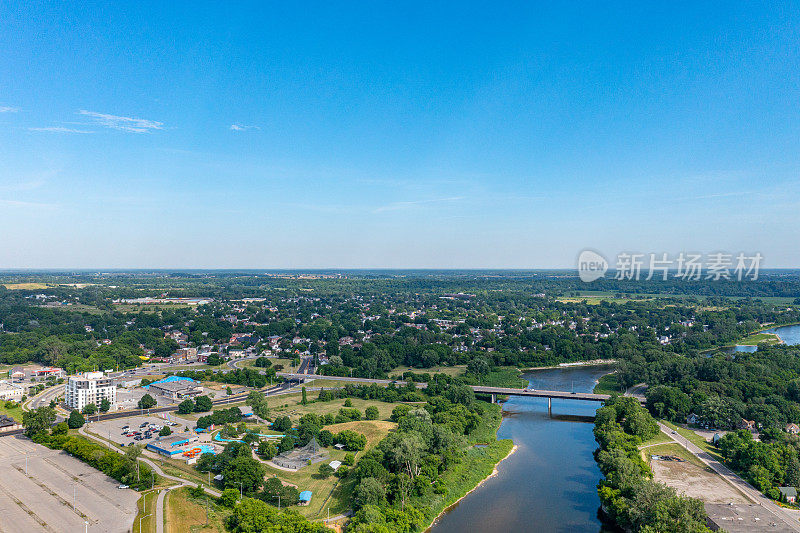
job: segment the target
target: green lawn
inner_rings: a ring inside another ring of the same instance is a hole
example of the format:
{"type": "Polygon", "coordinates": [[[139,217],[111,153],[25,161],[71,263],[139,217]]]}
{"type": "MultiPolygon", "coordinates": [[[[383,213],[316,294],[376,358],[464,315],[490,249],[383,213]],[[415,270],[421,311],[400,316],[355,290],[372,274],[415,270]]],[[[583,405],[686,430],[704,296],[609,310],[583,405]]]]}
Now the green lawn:
{"type": "Polygon", "coordinates": [[[621,385],[619,381],[617,373],[609,373],[600,377],[597,384],[593,389],[593,393],[600,394],[610,394],[615,392],[620,393],[621,392],[621,385]]]}
{"type": "Polygon", "coordinates": [[[462,375],[465,371],[467,365],[457,365],[453,366],[439,366],[427,368],[414,368],[406,366],[399,366],[389,372],[389,376],[396,376],[400,377],[405,372],[409,371],[418,374],[427,373],[432,374],[439,373],[454,377],[462,375]]]}
{"type": "Polygon", "coordinates": [[[16,421],[22,423],[22,418],[23,410],[20,404],[15,404],[15,407],[6,407],[6,402],[0,401],[0,413],[12,417],[16,421]]]}
{"type": "Polygon", "coordinates": [[[154,533],[156,530],[156,524],[155,509],[157,497],[159,490],[157,487],[155,490],[144,491],[139,499],[137,503],[137,515],[134,521],[132,533],[154,533]]]}
{"type": "MultiPolygon", "coordinates": [[[[352,487],[344,486],[334,475],[324,479],[318,475],[319,467],[322,462],[314,465],[310,465],[293,472],[286,471],[265,465],[267,472],[267,476],[276,476],[283,481],[296,485],[299,491],[310,490],[313,494],[311,502],[308,506],[294,507],[301,514],[311,519],[325,517],[329,507],[331,516],[342,513],[350,508],[352,487]]],[[[357,421],[327,426],[325,428],[335,433],[348,429],[364,434],[367,439],[366,449],[356,454],[356,459],[383,439],[396,426],[393,422],[381,421],[357,421]]],[[[331,460],[342,460],[347,452],[327,447],[331,460]]]]}
{"type": "Polygon", "coordinates": [[[738,342],[739,345],[757,345],[763,343],[772,345],[773,344],[779,344],[780,340],[778,336],[774,334],[770,333],[762,333],[755,333],[749,336],[738,342]]]}
{"type": "Polygon", "coordinates": [[[699,459],[688,451],[682,446],[673,442],[666,444],[662,444],[644,449],[642,451],[645,456],[646,460],[649,464],[651,455],[662,455],[677,456],[684,460],[701,468],[705,469],[709,468],[699,459]]]}
{"type": "Polygon", "coordinates": [[[667,443],[672,442],[671,438],[663,433],[664,432],[659,431],[659,433],[653,438],[643,442],[639,447],[641,448],[652,445],[663,443],[667,443]]]}
{"type": "Polygon", "coordinates": [[[690,430],[662,420],[662,422],[673,430],[677,431],[679,435],[685,438],[705,451],[715,459],[723,463],[723,459],[718,450],[701,436],[690,430]]]}

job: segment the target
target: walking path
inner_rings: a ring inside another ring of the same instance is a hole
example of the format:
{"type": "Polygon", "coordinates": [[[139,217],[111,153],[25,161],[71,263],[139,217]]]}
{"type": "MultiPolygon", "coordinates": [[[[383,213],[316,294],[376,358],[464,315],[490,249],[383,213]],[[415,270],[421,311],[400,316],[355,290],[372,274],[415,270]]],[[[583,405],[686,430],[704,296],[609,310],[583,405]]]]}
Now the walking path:
{"type": "MultiPolygon", "coordinates": [[[[177,483],[176,485],[162,489],[159,493],[157,498],[155,511],[156,529],[156,533],[164,533],[165,513],[165,499],[168,492],[174,489],[189,486],[194,486],[195,484],[185,479],[167,474],[162,470],[158,464],[147,458],[140,456],[138,459],[153,469],[159,476],[177,483]]],[[[86,426],[79,428],[78,432],[85,437],[95,441],[121,454],[125,454],[122,450],[110,444],[106,441],[86,431],[86,426]]],[[[217,498],[221,496],[219,492],[206,486],[205,491],[209,494],[217,498]]]]}
{"type": "Polygon", "coordinates": [[[697,457],[701,461],[716,472],[726,481],[741,492],[754,503],[760,505],[775,516],[780,522],[784,523],[794,531],[800,532],[800,524],[796,513],[779,506],[750,485],[734,472],[714,458],[710,454],[691,442],[677,434],[673,434],[673,430],[659,421],[659,426],[662,432],[668,436],[675,442],[697,457]]]}

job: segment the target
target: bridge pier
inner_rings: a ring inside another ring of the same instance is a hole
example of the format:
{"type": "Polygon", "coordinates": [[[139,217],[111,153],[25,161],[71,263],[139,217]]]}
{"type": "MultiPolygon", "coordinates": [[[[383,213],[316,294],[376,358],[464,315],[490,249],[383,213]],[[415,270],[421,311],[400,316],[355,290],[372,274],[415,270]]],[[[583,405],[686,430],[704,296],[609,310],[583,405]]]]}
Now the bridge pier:
{"type": "Polygon", "coordinates": [[[548,413],[551,417],[552,413],[552,398],[550,397],[548,397],[548,413]]]}
{"type": "Polygon", "coordinates": [[[494,404],[496,403],[496,395],[497,394],[493,393],[491,395],[491,403],[494,404]]]}

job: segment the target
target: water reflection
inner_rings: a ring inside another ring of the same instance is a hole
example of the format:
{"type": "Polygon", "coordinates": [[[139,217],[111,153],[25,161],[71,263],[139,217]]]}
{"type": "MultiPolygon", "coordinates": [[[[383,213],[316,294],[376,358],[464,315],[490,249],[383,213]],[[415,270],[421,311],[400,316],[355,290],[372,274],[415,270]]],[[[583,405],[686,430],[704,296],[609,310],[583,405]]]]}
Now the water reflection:
{"type": "MultiPolygon", "coordinates": [[[[490,479],[439,520],[432,529],[432,533],[497,532],[597,532],[602,528],[596,513],[600,505],[595,486],[601,477],[592,454],[596,446],[592,433],[593,426],[588,424],[598,406],[596,402],[556,399],[552,401],[552,417],[548,412],[547,399],[512,397],[504,406],[504,419],[498,434],[498,438],[511,438],[518,447],[517,452],[500,464],[497,475],[490,479]]],[[[595,367],[542,370],[525,375],[532,386],[539,389],[589,392],[608,369],[595,367]]]]}

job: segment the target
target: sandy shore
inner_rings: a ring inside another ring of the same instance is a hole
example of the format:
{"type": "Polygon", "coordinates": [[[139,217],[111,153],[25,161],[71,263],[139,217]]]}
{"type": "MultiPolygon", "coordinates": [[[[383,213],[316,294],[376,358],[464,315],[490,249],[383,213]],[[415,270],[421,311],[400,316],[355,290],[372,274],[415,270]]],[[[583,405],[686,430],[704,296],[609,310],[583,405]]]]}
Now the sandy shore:
{"type": "Polygon", "coordinates": [[[561,363],[557,365],[528,368],[519,370],[522,372],[528,372],[540,370],[559,369],[565,369],[578,367],[597,366],[602,366],[615,364],[617,361],[613,359],[599,359],[595,360],[583,361],[568,363],[561,363]]]}
{"type": "Polygon", "coordinates": [[[427,533],[436,523],[439,518],[457,505],[462,500],[472,492],[476,490],[488,480],[498,474],[498,465],[503,461],[507,459],[517,451],[518,445],[515,444],[506,456],[496,463],[492,472],[482,480],[474,487],[457,500],[442,510],[442,512],[437,515],[425,531],[427,533]]]}

